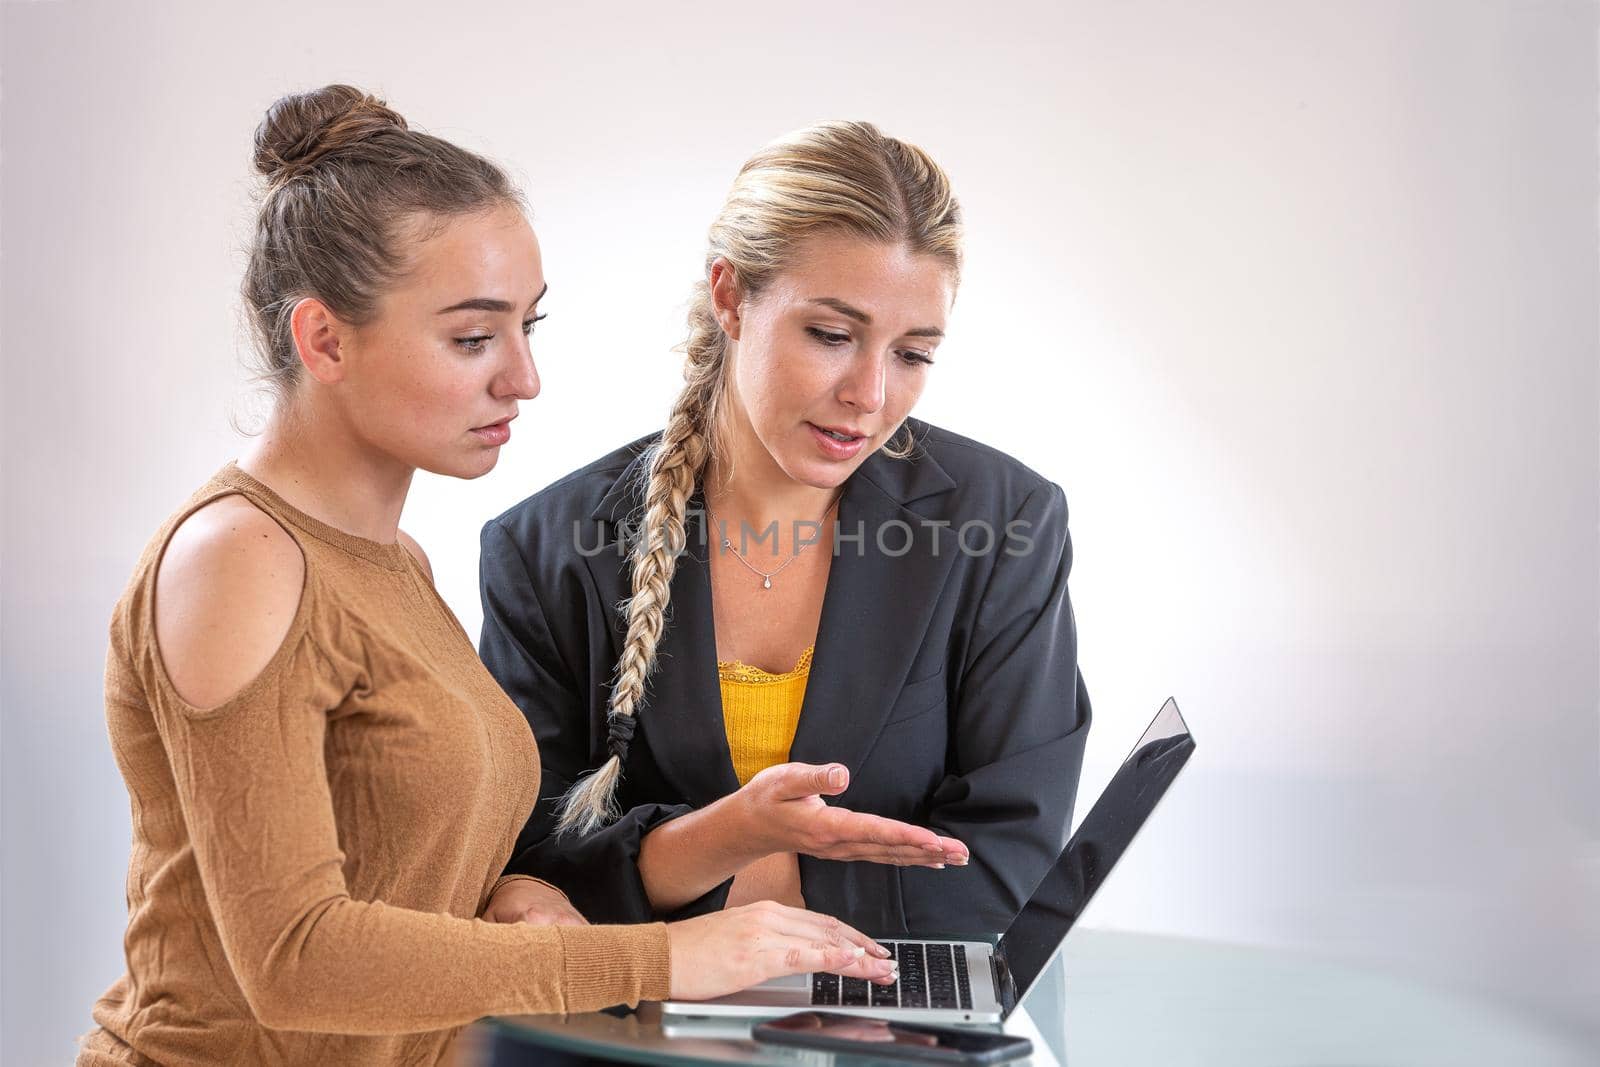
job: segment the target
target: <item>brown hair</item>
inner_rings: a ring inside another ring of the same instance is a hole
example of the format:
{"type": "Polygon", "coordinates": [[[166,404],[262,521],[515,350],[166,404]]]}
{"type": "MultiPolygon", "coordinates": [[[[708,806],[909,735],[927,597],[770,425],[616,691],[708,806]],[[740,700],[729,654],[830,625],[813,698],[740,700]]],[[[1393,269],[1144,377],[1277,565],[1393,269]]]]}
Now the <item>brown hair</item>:
{"type": "Polygon", "coordinates": [[[449,142],[409,128],[405,119],[380,99],[348,85],[338,84],[282,97],[272,104],[254,134],[254,166],[266,179],[241,290],[258,346],[258,379],[270,383],[282,401],[299,379],[300,363],[291,331],[291,314],[300,300],[314,296],[345,321],[358,326],[370,321],[382,292],[403,274],[405,228],[418,222],[440,227],[452,217],[510,204],[523,207],[522,196],[497,165],[449,142]]]}
{"type": "MultiPolygon", "coordinates": [[[[790,264],[800,241],[823,232],[852,234],[868,241],[901,245],[944,262],[958,278],[961,264],[961,215],[946,174],[923,149],[888,136],[866,122],[828,122],[801,130],[765,146],[744,164],[709,234],[705,273],[719,257],[729,264],[745,298],[753,298],[790,264]]],[[[581,778],[562,800],[558,830],[588,832],[617,816],[614,796],[663,628],[677,556],[684,544],[686,507],[711,459],[722,452],[727,339],[715,317],[708,277],[701,278],[692,296],[684,368],[685,386],[673,406],[663,434],[647,454],[642,523],[633,550],[631,596],[624,606],[628,627],[608,708],[608,757],[599,769],[581,778]]],[[[912,441],[884,446],[885,453],[902,458],[912,453],[912,441]]]]}

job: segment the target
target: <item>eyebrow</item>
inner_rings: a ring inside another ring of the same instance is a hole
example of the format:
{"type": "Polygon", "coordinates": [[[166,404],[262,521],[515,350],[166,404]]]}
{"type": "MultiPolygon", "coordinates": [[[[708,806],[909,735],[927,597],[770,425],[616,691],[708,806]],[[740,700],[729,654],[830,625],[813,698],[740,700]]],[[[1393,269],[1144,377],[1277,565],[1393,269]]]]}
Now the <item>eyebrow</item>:
{"type": "MultiPolygon", "coordinates": [[[[871,325],[871,317],[865,312],[841,300],[832,297],[812,298],[810,303],[823,305],[865,325],[871,325]]],[[[929,326],[906,331],[902,336],[941,338],[945,335],[941,329],[929,326]]]]}
{"type": "MultiPolygon", "coordinates": [[[[451,306],[439,310],[438,314],[444,314],[464,310],[477,310],[495,313],[508,313],[513,310],[513,306],[510,302],[494,298],[480,297],[465,300],[451,306]]],[[[530,307],[535,306],[541,301],[548,292],[548,282],[534,299],[530,307]]]]}

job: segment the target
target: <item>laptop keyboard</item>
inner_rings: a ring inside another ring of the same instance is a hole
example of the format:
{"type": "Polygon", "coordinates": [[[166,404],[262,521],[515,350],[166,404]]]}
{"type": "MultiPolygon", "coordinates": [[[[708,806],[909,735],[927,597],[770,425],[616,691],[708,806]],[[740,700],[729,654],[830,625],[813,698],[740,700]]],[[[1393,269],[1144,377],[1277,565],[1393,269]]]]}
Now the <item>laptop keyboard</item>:
{"type": "Polygon", "coordinates": [[[899,943],[881,942],[898,962],[900,974],[898,981],[884,987],[864,980],[817,972],[813,974],[811,1005],[816,1006],[841,1006],[972,1009],[972,1001],[965,945],[944,943],[899,943]]]}

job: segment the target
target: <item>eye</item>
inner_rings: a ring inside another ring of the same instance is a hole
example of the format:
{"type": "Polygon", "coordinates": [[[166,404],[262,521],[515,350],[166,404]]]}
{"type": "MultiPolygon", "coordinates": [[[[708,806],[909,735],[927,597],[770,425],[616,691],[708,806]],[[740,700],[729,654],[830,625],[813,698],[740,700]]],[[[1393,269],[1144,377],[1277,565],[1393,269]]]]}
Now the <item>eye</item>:
{"type": "Polygon", "coordinates": [[[901,358],[906,362],[913,365],[928,366],[933,365],[934,361],[927,353],[915,350],[902,350],[900,353],[901,358]]]}
{"type": "MultiPolygon", "coordinates": [[[[483,353],[488,343],[494,339],[495,334],[481,334],[454,338],[453,342],[464,351],[474,354],[483,353]]],[[[531,335],[535,324],[547,315],[538,315],[522,323],[522,331],[525,335],[531,335]]]]}
{"type": "Polygon", "coordinates": [[[836,347],[849,341],[849,335],[826,330],[813,326],[806,328],[807,333],[822,343],[831,347],[836,347]]]}
{"type": "Polygon", "coordinates": [[[548,314],[541,314],[523,322],[522,329],[525,336],[529,336],[533,333],[536,323],[548,317],[548,314]]]}

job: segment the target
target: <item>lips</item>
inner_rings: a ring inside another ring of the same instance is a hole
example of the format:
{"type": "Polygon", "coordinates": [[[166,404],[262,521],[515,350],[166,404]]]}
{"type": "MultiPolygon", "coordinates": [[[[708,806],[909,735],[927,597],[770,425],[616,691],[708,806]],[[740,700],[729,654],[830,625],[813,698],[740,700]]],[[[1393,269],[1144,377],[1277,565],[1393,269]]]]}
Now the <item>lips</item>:
{"type": "Polygon", "coordinates": [[[822,427],[813,423],[807,423],[808,428],[815,444],[822,456],[831,460],[842,461],[852,459],[859,454],[866,444],[867,437],[845,427],[822,427]]]}
{"type": "Polygon", "coordinates": [[[846,427],[825,426],[813,423],[812,426],[838,441],[847,444],[853,441],[868,436],[864,434],[846,427]]]}
{"type": "Polygon", "coordinates": [[[509,424],[515,416],[513,414],[497,422],[473,428],[470,432],[479,437],[481,441],[489,445],[503,445],[509,440],[510,434],[509,424]]]}

